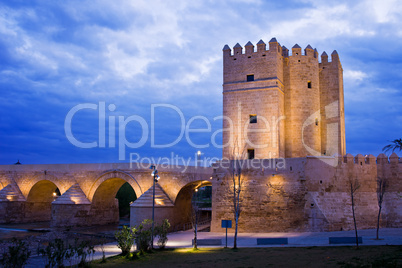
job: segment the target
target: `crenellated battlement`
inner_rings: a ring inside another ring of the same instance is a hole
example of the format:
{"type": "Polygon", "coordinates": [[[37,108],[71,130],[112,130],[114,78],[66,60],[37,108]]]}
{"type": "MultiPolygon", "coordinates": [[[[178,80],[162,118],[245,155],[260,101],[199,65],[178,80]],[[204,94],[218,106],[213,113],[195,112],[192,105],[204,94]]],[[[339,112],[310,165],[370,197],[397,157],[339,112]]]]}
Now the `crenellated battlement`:
{"type": "Polygon", "coordinates": [[[388,158],[385,154],[381,153],[376,158],[375,156],[371,154],[363,156],[362,154],[358,154],[354,156],[350,154],[346,154],[345,156],[341,157],[342,159],[342,163],[352,163],[361,165],[370,164],[368,165],[377,164],[402,164],[402,159],[395,153],[394,153],[389,157],[388,158]]]}
{"type": "MultiPolygon", "coordinates": [[[[250,59],[254,57],[263,57],[267,56],[267,53],[273,53],[281,56],[284,58],[288,58],[294,56],[305,56],[319,59],[319,55],[317,49],[308,44],[302,54],[302,48],[296,43],[292,48],[291,54],[289,54],[289,50],[284,46],[281,45],[274,36],[268,43],[268,50],[266,43],[261,39],[257,44],[257,49],[250,41],[245,44],[243,48],[238,42],[233,48],[233,50],[226,44],[223,49],[224,54],[224,58],[232,58],[233,60],[237,60],[242,58],[246,58],[250,59]]],[[[335,49],[331,55],[331,62],[335,62],[339,61],[339,57],[335,49]]],[[[324,51],[321,56],[321,63],[328,63],[328,54],[324,51]]]]}
{"type": "Polygon", "coordinates": [[[275,53],[279,55],[282,55],[282,48],[275,38],[273,38],[269,41],[268,46],[268,50],[266,43],[262,40],[260,40],[257,44],[257,48],[255,51],[255,47],[250,41],[244,46],[244,50],[243,52],[243,48],[238,42],[233,48],[233,52],[227,44],[223,47],[224,57],[234,57],[237,61],[237,57],[245,57],[250,58],[254,56],[258,56],[265,57],[267,53],[275,53]]]}
{"type": "Polygon", "coordinates": [[[376,158],[375,156],[371,154],[363,156],[362,154],[356,154],[358,155],[354,156],[351,154],[347,154],[344,156],[338,158],[341,158],[341,162],[347,164],[347,163],[351,163],[359,165],[371,165],[375,164],[379,165],[384,164],[397,164],[402,165],[402,160],[395,152],[388,157],[384,154],[383,153],[379,154],[376,158]]]}

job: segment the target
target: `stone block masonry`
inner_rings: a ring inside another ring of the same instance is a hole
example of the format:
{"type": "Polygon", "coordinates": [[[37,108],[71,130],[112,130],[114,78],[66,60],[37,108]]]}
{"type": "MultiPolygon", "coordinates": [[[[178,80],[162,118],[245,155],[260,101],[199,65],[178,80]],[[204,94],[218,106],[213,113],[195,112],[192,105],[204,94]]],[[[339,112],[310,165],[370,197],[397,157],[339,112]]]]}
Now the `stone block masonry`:
{"type": "Polygon", "coordinates": [[[344,155],[346,151],[344,121],[344,111],[342,67],[336,50],[331,55],[332,62],[328,62],[328,56],[324,51],[321,56],[321,64],[318,60],[318,52],[309,45],[304,50],[303,54],[300,45],[293,46],[291,55],[286,47],[280,45],[276,39],[272,38],[269,42],[269,50],[261,39],[258,43],[256,51],[253,44],[249,41],[245,46],[245,53],[240,44],[236,44],[232,51],[227,44],[223,49],[223,114],[226,119],[223,122],[223,159],[231,159],[234,151],[254,152],[251,154],[243,153],[242,158],[250,158],[263,159],[283,157],[287,158],[328,155],[344,155]]]}
{"type": "MultiPolygon", "coordinates": [[[[153,178],[149,169],[142,164],[134,164],[124,163],[116,164],[108,163],[106,164],[71,164],[43,165],[0,165],[0,223],[20,223],[27,222],[50,221],[52,227],[88,226],[115,223],[119,222],[119,214],[118,203],[115,197],[118,190],[126,181],[132,187],[138,199],[131,205],[131,223],[135,225],[142,222],[142,220],[151,218],[152,198],[150,207],[148,202],[141,201],[149,197],[148,193],[152,190],[153,178]],[[57,189],[62,196],[56,195],[57,189]]],[[[190,221],[179,212],[191,205],[191,197],[184,189],[193,190],[201,185],[211,185],[212,168],[176,166],[165,166],[157,167],[161,178],[157,185],[157,220],[161,221],[166,218],[174,225],[182,225],[190,221]]]]}
{"type": "MultiPolygon", "coordinates": [[[[241,195],[241,214],[239,220],[239,232],[246,232],[321,231],[336,231],[353,229],[353,222],[348,180],[350,178],[358,180],[361,186],[355,195],[357,224],[359,229],[376,228],[378,208],[376,191],[378,177],[387,179],[388,187],[385,194],[381,219],[381,227],[402,227],[402,164],[396,154],[391,155],[390,160],[382,153],[376,158],[371,155],[364,157],[360,154],[355,157],[349,154],[342,157],[310,157],[285,159],[285,165],[279,168],[269,163],[275,163],[276,159],[264,159],[243,160],[243,179],[241,195]]],[[[220,220],[234,219],[233,212],[233,203],[232,180],[228,176],[227,163],[224,161],[214,164],[213,186],[212,221],[211,232],[221,232],[220,220]]]]}

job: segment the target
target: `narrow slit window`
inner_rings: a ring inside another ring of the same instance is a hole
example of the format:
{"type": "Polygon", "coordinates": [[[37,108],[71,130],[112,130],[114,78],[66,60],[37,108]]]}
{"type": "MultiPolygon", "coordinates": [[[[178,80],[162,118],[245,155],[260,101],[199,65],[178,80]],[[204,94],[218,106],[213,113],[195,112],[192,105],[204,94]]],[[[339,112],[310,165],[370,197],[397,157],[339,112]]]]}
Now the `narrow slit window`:
{"type": "Polygon", "coordinates": [[[257,122],[257,115],[256,114],[252,114],[249,116],[250,122],[249,120],[250,124],[258,123],[257,122]]]}
{"type": "Polygon", "coordinates": [[[247,75],[247,81],[254,81],[254,75],[253,74],[251,75],[247,75]]]}
{"type": "Polygon", "coordinates": [[[254,159],[255,155],[255,153],[254,149],[249,149],[247,150],[248,154],[248,159],[254,159]]]}
{"type": "Polygon", "coordinates": [[[307,84],[308,88],[311,88],[312,87],[311,82],[312,81],[308,81],[307,84]]]}

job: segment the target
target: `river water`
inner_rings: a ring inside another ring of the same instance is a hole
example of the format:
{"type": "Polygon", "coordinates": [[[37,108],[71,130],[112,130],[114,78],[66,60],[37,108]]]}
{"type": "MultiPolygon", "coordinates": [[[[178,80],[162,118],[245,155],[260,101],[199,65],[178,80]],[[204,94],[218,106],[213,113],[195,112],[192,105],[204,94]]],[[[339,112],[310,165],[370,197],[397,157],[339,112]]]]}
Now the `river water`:
{"type": "MultiPolygon", "coordinates": [[[[50,227],[50,222],[37,222],[33,223],[11,224],[0,224],[0,241],[8,240],[14,238],[20,239],[29,236],[36,236],[50,231],[54,231],[54,229],[50,227]]],[[[114,232],[118,230],[122,225],[129,225],[129,221],[122,219],[119,224],[106,225],[102,226],[77,227],[70,231],[78,233],[85,235],[108,234],[113,237],[114,232]]]]}

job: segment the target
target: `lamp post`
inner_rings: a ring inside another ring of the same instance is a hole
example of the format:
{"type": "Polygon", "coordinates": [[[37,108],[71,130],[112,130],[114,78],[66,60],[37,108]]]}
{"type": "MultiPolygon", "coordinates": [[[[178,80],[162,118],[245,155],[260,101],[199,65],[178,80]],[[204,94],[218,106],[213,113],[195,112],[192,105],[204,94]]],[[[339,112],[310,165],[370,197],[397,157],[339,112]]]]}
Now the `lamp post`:
{"type": "Polygon", "coordinates": [[[197,167],[200,166],[201,162],[201,153],[202,155],[201,151],[197,151],[196,157],[197,155],[196,165],[197,167]]]}
{"type": "Polygon", "coordinates": [[[151,237],[152,235],[151,247],[153,250],[154,236],[154,219],[155,201],[155,183],[158,182],[159,178],[158,172],[155,165],[151,165],[150,168],[151,169],[153,169],[153,171],[151,174],[151,175],[153,178],[153,198],[152,215],[152,232],[151,237]]]}

